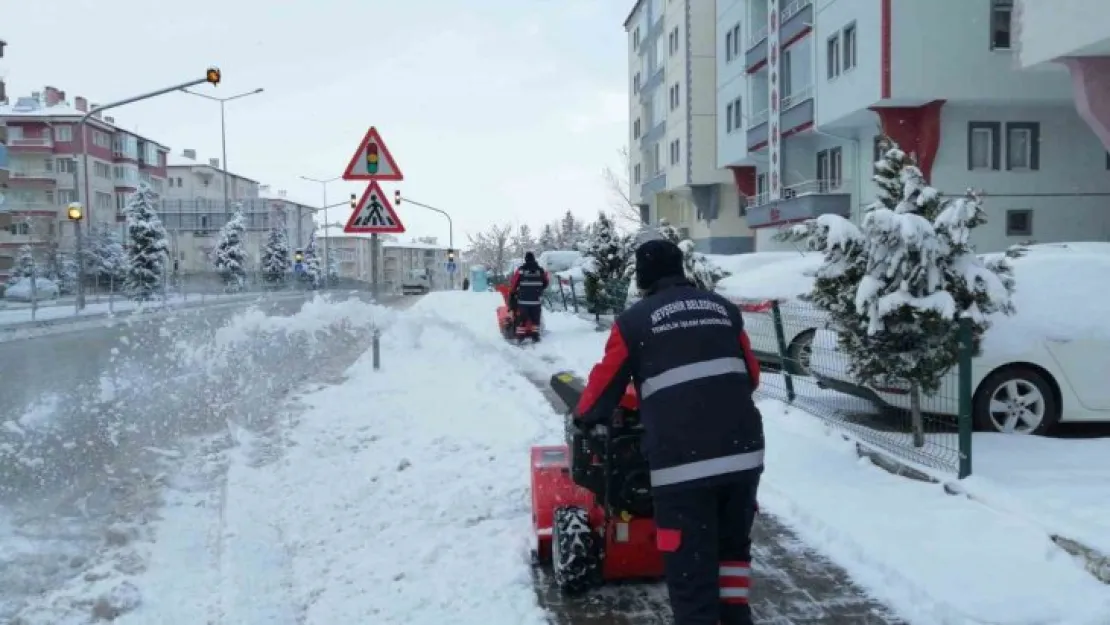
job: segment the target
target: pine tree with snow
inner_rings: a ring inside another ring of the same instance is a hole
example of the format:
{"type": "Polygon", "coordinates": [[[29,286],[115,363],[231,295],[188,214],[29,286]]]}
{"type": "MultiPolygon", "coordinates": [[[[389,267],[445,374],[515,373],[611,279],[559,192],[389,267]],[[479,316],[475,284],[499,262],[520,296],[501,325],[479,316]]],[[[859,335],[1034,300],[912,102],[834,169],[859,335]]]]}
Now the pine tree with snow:
{"type": "Polygon", "coordinates": [[[94,224],[83,251],[86,275],[94,275],[98,282],[111,283],[122,283],[126,274],[127,262],[127,253],[116,230],[105,224],[94,224]]]}
{"type": "Polygon", "coordinates": [[[246,282],[246,270],[247,254],[245,249],[246,225],[241,204],[235,204],[230,218],[220,230],[217,245],[213,253],[213,262],[227,292],[239,292],[244,289],[246,282]]]}
{"type": "Polygon", "coordinates": [[[127,270],[124,282],[126,291],[133,300],[143,302],[152,300],[162,291],[168,260],[167,234],[154,208],[157,197],[150,186],[141,181],[139,189],[129,197],[124,211],[126,218],[126,230],[127,270]]]}
{"type": "Polygon", "coordinates": [[[629,239],[618,232],[613,221],[602,211],[591,229],[592,236],[584,245],[583,253],[589,259],[583,267],[585,275],[584,288],[588,311],[595,314],[615,313],[619,312],[627,298],[628,280],[624,279],[626,267],[630,257],[629,239]]]}
{"type": "Polygon", "coordinates": [[[339,264],[337,259],[334,254],[328,254],[327,259],[327,265],[326,269],[327,273],[327,278],[329,285],[340,278],[339,264]]]}
{"type": "Polygon", "coordinates": [[[557,234],[559,249],[564,250],[579,250],[579,245],[584,242],[583,235],[583,226],[568,209],[559,223],[557,234]]]}
{"type": "Polygon", "coordinates": [[[314,289],[318,287],[322,279],[322,274],[315,228],[313,228],[307,245],[304,250],[304,271],[301,275],[301,279],[314,289]]]}
{"type": "Polygon", "coordinates": [[[557,250],[559,243],[558,235],[555,227],[551,224],[546,224],[542,229],[537,244],[540,252],[557,250]]]}
{"type": "Polygon", "coordinates": [[[24,278],[29,278],[36,273],[36,263],[33,254],[32,248],[28,245],[23,245],[18,251],[16,259],[10,271],[10,283],[14,283],[24,278]]]}
{"type": "Polygon", "coordinates": [[[56,283],[59,289],[59,293],[65,295],[75,292],[78,276],[78,270],[76,261],[72,255],[55,249],[52,255],[51,261],[51,265],[48,277],[56,283]]]}
{"type": "Polygon", "coordinates": [[[289,244],[283,227],[279,225],[271,229],[262,253],[261,264],[263,280],[272,286],[280,286],[286,282],[290,268],[291,256],[289,244]]]}

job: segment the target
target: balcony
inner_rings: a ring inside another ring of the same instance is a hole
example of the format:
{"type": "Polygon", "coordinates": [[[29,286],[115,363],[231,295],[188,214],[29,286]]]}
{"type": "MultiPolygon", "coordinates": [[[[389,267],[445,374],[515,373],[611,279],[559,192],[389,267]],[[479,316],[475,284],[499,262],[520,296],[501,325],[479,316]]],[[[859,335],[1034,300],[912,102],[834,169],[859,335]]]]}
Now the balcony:
{"type": "Polygon", "coordinates": [[[48,171],[44,169],[26,169],[22,168],[16,169],[13,168],[9,173],[9,184],[13,186],[18,186],[22,188],[35,188],[52,187],[57,184],[56,173],[52,171],[48,171]]]}
{"type": "Polygon", "coordinates": [[[780,101],[780,125],[783,136],[813,124],[815,119],[814,100],[814,85],[808,85],[789,94],[780,101]]]}
{"type": "Polygon", "coordinates": [[[848,218],[851,213],[851,202],[850,183],[845,180],[813,180],[783,188],[781,199],[773,200],[765,194],[757,195],[747,210],[747,220],[749,227],[755,228],[773,226],[803,221],[825,214],[837,214],[848,218]]]}
{"type": "Polygon", "coordinates": [[[640,97],[642,102],[649,101],[655,89],[661,85],[665,79],[665,71],[663,66],[659,65],[646,80],[642,86],[640,92],[640,97]]]}
{"type": "Polygon", "coordinates": [[[766,145],[768,138],[768,127],[769,111],[765,109],[748,118],[747,139],[747,146],[749,150],[757,149],[759,146],[766,145]]]}
{"type": "Polygon", "coordinates": [[[53,138],[49,136],[36,137],[20,138],[9,137],[8,142],[8,149],[12,152],[35,152],[52,151],[54,146],[53,138]]]}
{"type": "Polygon", "coordinates": [[[779,36],[781,47],[785,47],[791,43],[799,39],[812,29],[814,22],[814,8],[811,0],[793,0],[780,11],[780,22],[781,26],[779,36]]]}
{"type": "Polygon", "coordinates": [[[663,120],[648,130],[641,138],[642,145],[646,148],[662,139],[665,133],[667,125],[666,123],[666,119],[663,120]]]}
{"type": "Polygon", "coordinates": [[[652,177],[646,180],[641,187],[641,197],[648,198],[665,190],[667,185],[666,173],[658,172],[652,177]]]}
{"type": "Polygon", "coordinates": [[[751,34],[750,44],[745,53],[745,68],[748,73],[753,73],[765,65],[767,61],[768,51],[768,28],[764,20],[764,25],[751,34]]]}

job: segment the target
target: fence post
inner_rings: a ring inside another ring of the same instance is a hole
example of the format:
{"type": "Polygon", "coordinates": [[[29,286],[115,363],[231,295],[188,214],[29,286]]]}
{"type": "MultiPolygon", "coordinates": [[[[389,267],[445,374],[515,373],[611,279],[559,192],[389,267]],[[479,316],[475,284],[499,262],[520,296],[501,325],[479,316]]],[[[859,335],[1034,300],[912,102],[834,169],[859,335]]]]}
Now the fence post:
{"type": "Polygon", "coordinates": [[[568,278],[575,315],[579,312],[578,303],[574,279],[572,275],[568,278]]]}
{"type": "Polygon", "coordinates": [[[374,370],[380,370],[380,331],[376,326],[372,335],[372,361],[374,370]]]}
{"type": "Polygon", "coordinates": [[[959,320],[959,339],[960,345],[958,363],[958,436],[959,459],[958,476],[961,479],[969,477],[972,473],[973,389],[972,377],[973,341],[973,329],[971,319],[964,317],[959,320]]]}
{"type": "Polygon", "coordinates": [[[788,402],[793,402],[796,397],[793,381],[792,371],[792,367],[788,366],[789,359],[782,319],[781,311],[778,300],[772,300],[771,305],[771,313],[779,356],[781,365],[781,372],[784,378],[785,389],[788,402]]]}
{"type": "Polygon", "coordinates": [[[567,303],[566,295],[565,291],[563,287],[563,280],[557,277],[561,299],[562,299],[563,309],[565,311],[569,310],[567,303]]]}

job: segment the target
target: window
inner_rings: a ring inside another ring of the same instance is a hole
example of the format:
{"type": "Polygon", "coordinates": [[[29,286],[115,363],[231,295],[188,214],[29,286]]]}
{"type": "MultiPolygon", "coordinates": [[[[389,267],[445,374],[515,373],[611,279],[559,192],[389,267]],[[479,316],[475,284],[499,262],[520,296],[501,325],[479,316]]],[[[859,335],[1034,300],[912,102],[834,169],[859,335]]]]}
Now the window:
{"type": "Polygon", "coordinates": [[[1024,170],[1035,171],[1039,169],[1039,124],[1035,122],[1011,122],[1006,124],[1006,170],[1024,170]]]}
{"type": "Polygon", "coordinates": [[[638,51],[640,46],[641,38],[641,33],[640,28],[638,25],[633,32],[633,50],[638,51]]]}
{"type": "Polygon", "coordinates": [[[638,71],[633,78],[633,93],[639,93],[641,86],[641,75],[638,71]]]}
{"type": "Polygon", "coordinates": [[[881,134],[874,137],[873,146],[873,161],[877,162],[883,159],[888,148],[885,139],[881,134]]]}
{"type": "Polygon", "coordinates": [[[114,199],[113,194],[102,192],[95,192],[94,197],[94,207],[99,210],[108,210],[112,208],[114,199]]]}
{"type": "Polygon", "coordinates": [[[1000,152],[1000,124],[996,122],[969,122],[968,127],[968,170],[999,170],[1000,152]]]}
{"type": "Polygon", "coordinates": [[[734,107],[734,103],[729,103],[726,108],[726,132],[731,133],[734,129],[733,123],[734,107]]]}
{"type": "Polygon", "coordinates": [[[674,139],[669,146],[669,164],[673,166],[678,164],[681,159],[681,146],[680,139],[674,139]]]}
{"type": "Polygon", "coordinates": [[[758,173],[756,177],[756,201],[758,202],[763,201],[768,191],[767,186],[767,173],[758,173]]]}
{"type": "Polygon", "coordinates": [[[61,125],[57,126],[54,126],[54,137],[57,142],[72,142],[73,138],[72,131],[72,127],[68,125],[61,125]]]}
{"type": "Polygon", "coordinates": [[[734,58],[739,57],[741,48],[741,43],[740,24],[738,23],[732,27],[732,55],[734,58]]]}
{"type": "Polygon", "coordinates": [[[111,149],[111,140],[108,134],[97,131],[93,131],[92,136],[92,143],[96,146],[107,149],[111,149]]]}
{"type": "Polygon", "coordinates": [[[660,147],[659,143],[655,143],[653,147],[653,159],[652,163],[653,169],[653,174],[657,174],[661,173],[663,167],[662,163],[660,147]]]}
{"type": "Polygon", "coordinates": [[[55,195],[53,190],[45,190],[44,193],[45,201],[47,204],[54,205],[55,203],[55,195]]]}
{"type": "Polygon", "coordinates": [[[101,178],[111,178],[112,174],[111,168],[108,164],[100,162],[94,162],[94,176],[101,178]]]}
{"type": "Polygon", "coordinates": [[[633,131],[633,138],[638,139],[641,134],[641,120],[638,118],[634,120],[632,129],[633,131]]]}
{"type": "Polygon", "coordinates": [[[827,192],[831,190],[838,189],[842,183],[842,150],[839,146],[818,152],[816,166],[818,183],[820,192],[827,192]]]}
{"type": "Polygon", "coordinates": [[[43,162],[44,171],[49,173],[53,173],[54,165],[54,158],[46,158],[43,162]]]}
{"type": "Polygon", "coordinates": [[[831,80],[839,76],[841,71],[840,60],[840,40],[838,34],[829,38],[826,45],[827,65],[827,79],[831,80]]]}
{"type": "Polygon", "coordinates": [[[791,58],[791,50],[783,50],[781,54],[780,71],[780,93],[784,99],[793,94],[792,85],[791,58]]]}
{"type": "Polygon", "coordinates": [[[59,205],[67,205],[78,200],[77,198],[75,190],[57,190],[56,192],[57,200],[59,205]]]}
{"type": "Polygon", "coordinates": [[[852,23],[843,29],[842,36],[843,39],[842,62],[843,71],[847,71],[856,67],[857,63],[857,37],[856,24],[852,23]]]}
{"type": "Polygon", "coordinates": [[[1013,0],[991,0],[990,33],[990,50],[1010,50],[1012,45],[1011,38],[1011,22],[1013,10],[1013,0]]]}
{"type": "Polygon", "coordinates": [[[741,104],[741,98],[739,97],[734,101],[734,105],[733,116],[734,114],[733,124],[734,128],[739,129],[742,127],[743,114],[741,104]]]}
{"type": "Polygon", "coordinates": [[[633,184],[640,184],[641,180],[641,165],[637,163],[633,168],[633,184]]]}
{"type": "Polygon", "coordinates": [[[1014,236],[1031,237],[1033,234],[1033,211],[1030,209],[1012,209],[1006,211],[1006,236],[1014,236]]]}
{"type": "Polygon", "coordinates": [[[75,173],[76,169],[76,160],[71,158],[56,158],[57,173],[75,173]]]}
{"type": "Polygon", "coordinates": [[[678,52],[680,47],[680,36],[678,27],[677,26],[672,29],[669,35],[668,39],[669,55],[672,56],[678,52]]]}
{"type": "Polygon", "coordinates": [[[676,83],[669,89],[670,109],[672,111],[678,108],[680,104],[680,83],[676,83]]]}
{"type": "Polygon", "coordinates": [[[733,46],[733,34],[730,30],[726,35],[725,42],[725,52],[726,62],[730,62],[734,59],[732,50],[733,46]]]}

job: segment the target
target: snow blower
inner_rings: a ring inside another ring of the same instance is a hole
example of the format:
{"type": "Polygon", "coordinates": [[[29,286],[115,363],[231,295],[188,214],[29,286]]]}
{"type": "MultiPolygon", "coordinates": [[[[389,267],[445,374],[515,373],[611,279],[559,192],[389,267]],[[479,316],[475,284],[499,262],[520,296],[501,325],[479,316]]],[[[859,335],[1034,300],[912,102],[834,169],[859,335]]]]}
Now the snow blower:
{"type": "Polygon", "coordinates": [[[570,372],[554,374],[550,382],[552,389],[568,407],[565,445],[531,447],[532,520],[535,534],[534,557],[542,566],[550,564],[556,585],[567,595],[586,592],[607,582],[621,580],[659,580],[663,574],[662,555],[656,545],[649,468],[641,450],[643,427],[639,417],[639,402],[634,388],[629,385],[612,421],[612,427],[600,426],[583,434],[571,425],[572,413],[585,387],[583,380],[570,372]]]}
{"type": "Polygon", "coordinates": [[[518,326],[515,297],[507,284],[498,284],[495,288],[503,296],[504,304],[498,307],[496,311],[499,329],[503,337],[507,340],[521,341],[527,338],[538,340],[542,330],[542,322],[540,327],[535,327],[529,321],[523,331],[518,326]]]}

